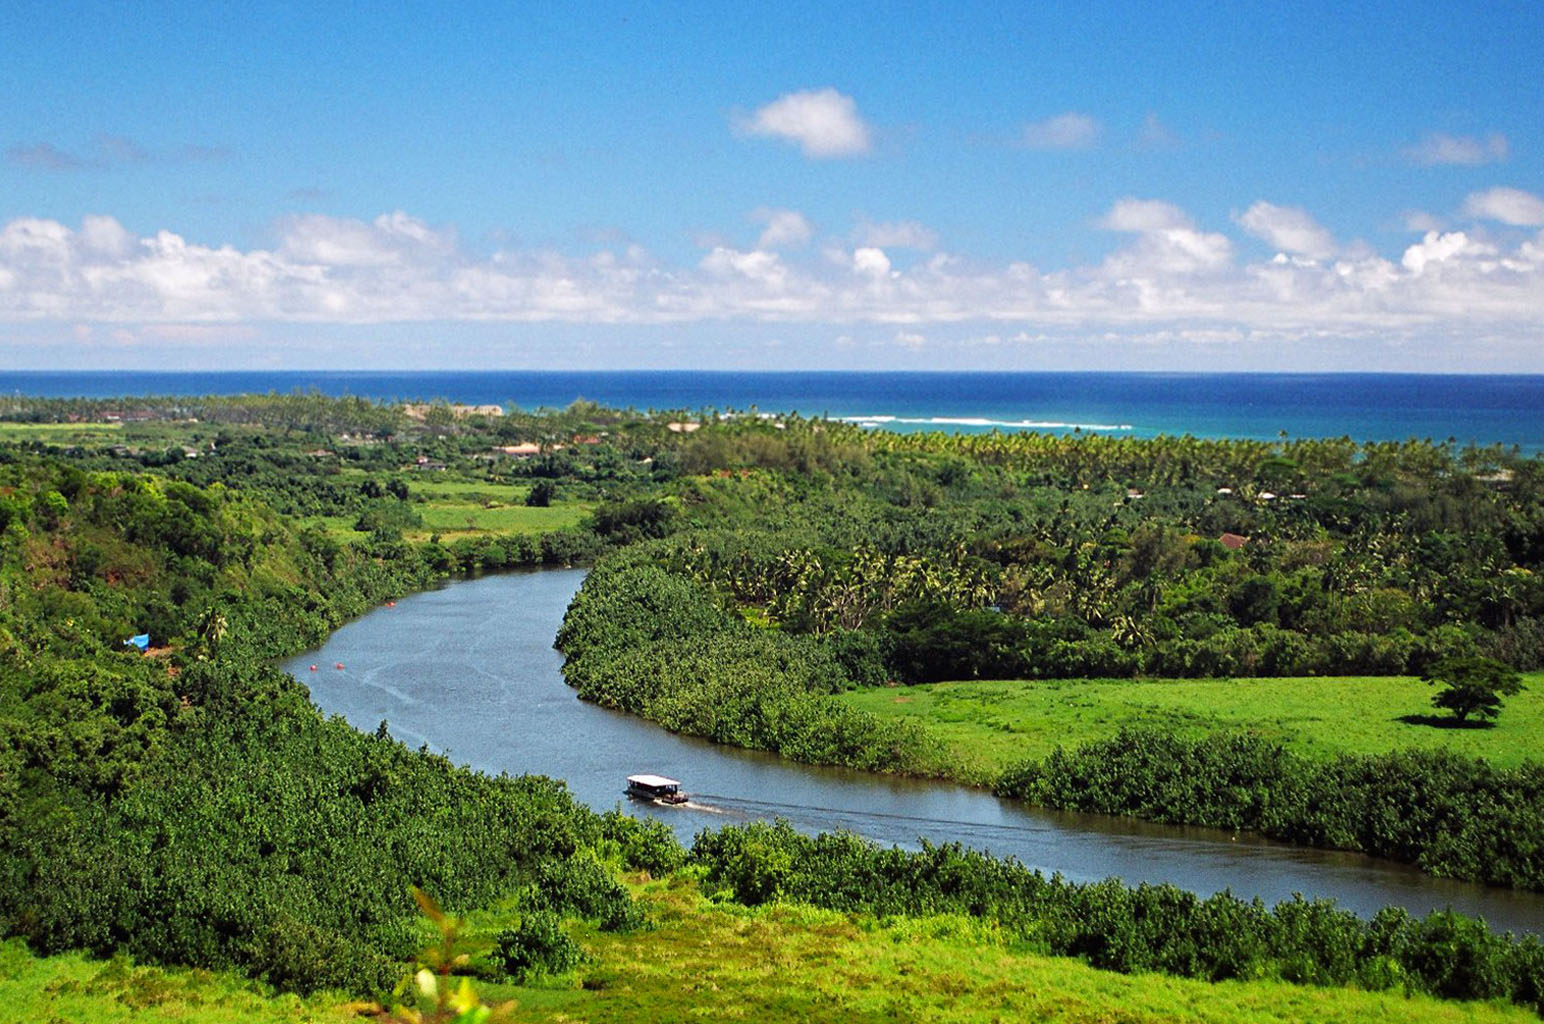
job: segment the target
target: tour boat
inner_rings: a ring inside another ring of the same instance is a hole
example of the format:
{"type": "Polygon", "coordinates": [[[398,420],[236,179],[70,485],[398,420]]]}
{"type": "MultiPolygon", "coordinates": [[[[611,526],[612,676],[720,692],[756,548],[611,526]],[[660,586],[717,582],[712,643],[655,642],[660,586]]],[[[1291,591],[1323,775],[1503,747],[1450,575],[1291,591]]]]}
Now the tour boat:
{"type": "Polygon", "coordinates": [[[676,780],[653,774],[639,774],[627,777],[627,794],[633,797],[663,804],[681,804],[687,802],[688,796],[680,791],[680,783],[676,780]]]}

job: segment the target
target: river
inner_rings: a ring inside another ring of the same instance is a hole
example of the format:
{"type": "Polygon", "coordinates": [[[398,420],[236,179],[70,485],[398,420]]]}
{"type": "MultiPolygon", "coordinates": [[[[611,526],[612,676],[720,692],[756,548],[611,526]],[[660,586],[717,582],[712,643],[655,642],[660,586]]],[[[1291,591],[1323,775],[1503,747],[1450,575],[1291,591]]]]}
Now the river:
{"type": "Polygon", "coordinates": [[[404,598],[339,629],[321,649],[288,660],[283,667],[309,686],[316,705],[369,732],[385,719],[394,737],[415,747],[422,744],[481,771],[541,774],[565,780],[575,797],[601,811],[616,806],[663,819],[688,843],[695,831],[731,823],[782,817],[807,833],[843,828],[884,843],[916,848],[922,838],[937,843],[955,841],[1082,882],[1116,876],[1129,884],[1167,882],[1204,895],[1225,889],[1272,903],[1296,894],[1329,898],[1363,916],[1393,904],[1417,914],[1448,906],[1505,930],[1544,932],[1544,896],[1437,879],[1411,868],[1354,854],[1306,849],[1205,829],[1160,826],[1113,817],[1038,810],[966,787],[806,766],[670,733],[644,720],[579,701],[560,675],[561,656],[550,647],[568,603],[584,577],[581,569],[493,575],[404,598]],[[628,801],[621,795],[626,774],[649,771],[681,779],[693,798],[685,807],[664,808],[628,801]]]}

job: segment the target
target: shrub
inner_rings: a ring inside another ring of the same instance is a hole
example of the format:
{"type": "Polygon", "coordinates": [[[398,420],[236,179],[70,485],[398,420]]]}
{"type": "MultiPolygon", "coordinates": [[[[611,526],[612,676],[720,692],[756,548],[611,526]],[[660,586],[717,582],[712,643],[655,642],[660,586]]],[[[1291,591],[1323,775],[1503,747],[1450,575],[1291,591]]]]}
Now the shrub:
{"type": "Polygon", "coordinates": [[[533,883],[526,890],[525,905],[533,910],[575,914],[596,921],[603,931],[630,931],[644,924],[643,912],[627,892],[601,864],[588,855],[579,855],[560,860],[546,860],[538,865],[533,883]]]}
{"type": "Polygon", "coordinates": [[[630,868],[642,870],[656,876],[672,873],[686,862],[686,852],[671,829],[659,820],[634,818],[612,809],[602,817],[603,835],[619,844],[624,864],[630,868]]]}
{"type": "Polygon", "coordinates": [[[495,941],[494,958],[512,981],[521,982],[534,973],[559,974],[580,966],[587,958],[583,950],[568,934],[561,918],[554,912],[538,910],[527,913],[516,927],[499,933],[495,941]]]}

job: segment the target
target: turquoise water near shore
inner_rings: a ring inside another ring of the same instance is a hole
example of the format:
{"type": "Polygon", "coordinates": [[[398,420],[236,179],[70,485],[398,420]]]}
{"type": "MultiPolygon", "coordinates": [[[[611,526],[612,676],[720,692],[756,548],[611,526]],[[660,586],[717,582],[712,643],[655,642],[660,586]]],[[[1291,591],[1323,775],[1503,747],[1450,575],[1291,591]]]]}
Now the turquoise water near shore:
{"type": "Polygon", "coordinates": [[[1527,452],[1544,452],[1544,375],[1080,373],[955,373],[627,371],[565,372],[549,371],[254,371],[219,373],[135,372],[0,372],[0,392],[65,397],[221,394],[307,390],[385,400],[435,399],[474,404],[499,403],[526,408],[561,407],[581,398],[623,408],[747,410],[838,417],[880,429],[982,432],[993,430],[1088,431],[1134,437],[1187,434],[1203,437],[1351,437],[1358,440],[1452,439],[1458,443],[1514,445],[1527,452]]]}

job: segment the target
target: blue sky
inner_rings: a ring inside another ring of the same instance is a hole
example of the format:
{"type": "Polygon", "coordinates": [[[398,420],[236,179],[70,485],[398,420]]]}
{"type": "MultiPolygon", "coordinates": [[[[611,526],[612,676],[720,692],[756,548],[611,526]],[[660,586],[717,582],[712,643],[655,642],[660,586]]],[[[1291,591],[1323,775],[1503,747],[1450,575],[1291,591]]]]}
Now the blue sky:
{"type": "Polygon", "coordinates": [[[10,3],[0,10],[0,359],[11,367],[543,367],[1357,369],[1544,372],[1544,12],[1540,3],[746,5],[140,4],[10,3]]]}

